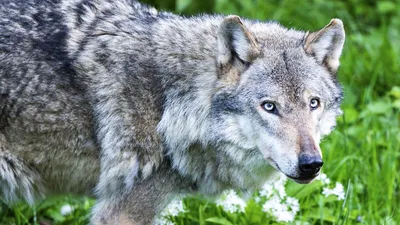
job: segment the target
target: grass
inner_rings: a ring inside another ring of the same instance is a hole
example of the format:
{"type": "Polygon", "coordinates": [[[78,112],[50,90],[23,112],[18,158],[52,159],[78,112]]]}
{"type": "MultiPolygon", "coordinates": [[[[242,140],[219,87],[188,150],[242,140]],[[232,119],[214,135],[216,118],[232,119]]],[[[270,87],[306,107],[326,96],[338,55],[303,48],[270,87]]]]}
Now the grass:
{"type": "MultiPolygon", "coordinates": [[[[302,1],[285,1],[271,0],[267,2],[263,0],[241,1],[216,0],[205,6],[199,6],[202,10],[230,14],[234,14],[257,19],[271,19],[280,21],[283,25],[300,29],[315,30],[324,26],[332,18],[339,17],[345,22],[347,37],[338,78],[344,86],[345,98],[343,105],[344,115],[339,119],[337,129],[323,141],[321,147],[324,153],[324,171],[332,181],[342,183],[346,191],[346,199],[340,201],[331,197],[325,197],[322,193],[323,185],[318,181],[306,186],[289,181],[286,185],[287,194],[298,199],[300,203],[300,210],[292,224],[400,224],[399,170],[400,154],[400,47],[400,1],[382,1],[376,2],[356,0],[327,2],[322,0],[302,1]]],[[[86,224],[89,211],[94,201],[85,197],[57,196],[37,204],[34,208],[22,203],[12,207],[1,205],[0,212],[0,224],[86,224]],[[72,214],[62,215],[59,210],[67,203],[74,208],[72,214]]],[[[263,213],[260,205],[253,201],[254,195],[244,212],[232,213],[226,212],[220,207],[201,197],[190,197],[185,199],[186,212],[170,218],[179,224],[281,224],[267,213],[263,213]]],[[[159,1],[152,0],[152,4],[168,7],[186,13],[196,12],[191,3],[195,0],[159,1]]]]}
{"type": "MultiPolygon", "coordinates": [[[[27,224],[44,225],[57,224],[62,225],[87,224],[90,214],[89,212],[95,201],[87,197],[67,196],[53,196],[37,204],[33,207],[25,203],[20,203],[11,207],[4,204],[0,204],[0,225],[23,225],[27,224]],[[73,208],[73,212],[63,215],[62,208],[66,206],[73,208]]],[[[0,203],[3,202],[0,198],[0,203]]]]}

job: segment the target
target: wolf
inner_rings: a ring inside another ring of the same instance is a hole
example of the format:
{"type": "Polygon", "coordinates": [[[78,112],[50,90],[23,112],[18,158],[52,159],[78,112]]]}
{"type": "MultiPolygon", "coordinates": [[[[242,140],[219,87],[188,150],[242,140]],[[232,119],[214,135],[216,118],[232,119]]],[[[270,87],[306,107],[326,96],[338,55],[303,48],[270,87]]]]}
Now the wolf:
{"type": "Polygon", "coordinates": [[[49,194],[68,193],[93,195],[98,199],[92,211],[90,224],[151,224],[155,216],[175,195],[197,193],[212,196],[226,189],[251,190],[258,188],[274,174],[280,172],[299,183],[309,183],[318,175],[323,163],[319,145],[321,138],[331,132],[341,111],[342,90],[336,75],[345,38],[343,24],[340,19],[333,19],[323,28],[314,32],[300,31],[283,27],[277,23],[244,19],[234,15],[206,15],[185,17],[166,12],[162,12],[133,0],[27,0],[23,1],[3,0],[0,6],[0,133],[0,193],[9,204],[18,200],[33,201],[49,194]]]}

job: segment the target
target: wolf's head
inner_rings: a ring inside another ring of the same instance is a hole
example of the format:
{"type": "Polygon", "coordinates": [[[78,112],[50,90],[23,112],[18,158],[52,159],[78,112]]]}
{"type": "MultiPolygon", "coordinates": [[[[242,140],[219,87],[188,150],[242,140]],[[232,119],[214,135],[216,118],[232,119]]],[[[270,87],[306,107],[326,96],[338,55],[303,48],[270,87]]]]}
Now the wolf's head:
{"type": "Polygon", "coordinates": [[[321,150],[319,146],[321,137],[330,133],[336,123],[336,117],[341,114],[340,105],[342,97],[342,91],[336,79],[336,72],[339,66],[339,60],[345,37],[342,21],[338,19],[334,19],[326,26],[317,32],[309,33],[286,29],[274,23],[255,23],[249,22],[243,23],[238,16],[229,16],[220,25],[218,33],[218,48],[217,65],[219,73],[219,80],[216,93],[213,98],[213,116],[218,122],[219,135],[223,140],[237,145],[253,154],[258,150],[258,155],[287,176],[300,183],[307,183],[313,180],[318,174],[323,164],[321,150]]]}

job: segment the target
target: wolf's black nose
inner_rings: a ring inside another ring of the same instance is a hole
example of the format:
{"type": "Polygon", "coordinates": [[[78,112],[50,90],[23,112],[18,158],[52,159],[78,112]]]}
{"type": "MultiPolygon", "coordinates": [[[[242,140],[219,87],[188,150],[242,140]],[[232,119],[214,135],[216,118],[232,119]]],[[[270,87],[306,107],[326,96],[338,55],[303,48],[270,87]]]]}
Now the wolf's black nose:
{"type": "Polygon", "coordinates": [[[320,156],[316,156],[302,155],[299,159],[299,169],[303,176],[310,176],[315,174],[318,173],[321,168],[323,164],[322,158],[320,156]]]}

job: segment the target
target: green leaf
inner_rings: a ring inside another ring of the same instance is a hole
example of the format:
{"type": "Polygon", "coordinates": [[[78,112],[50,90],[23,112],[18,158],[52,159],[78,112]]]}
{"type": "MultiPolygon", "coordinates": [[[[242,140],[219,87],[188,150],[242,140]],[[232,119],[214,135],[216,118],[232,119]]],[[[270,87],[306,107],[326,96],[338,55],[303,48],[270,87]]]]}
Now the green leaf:
{"type": "Polygon", "coordinates": [[[181,12],[185,10],[192,2],[192,0],[177,0],[176,3],[176,10],[179,12],[181,12]]]}
{"type": "Polygon", "coordinates": [[[359,114],[358,110],[357,110],[353,107],[349,107],[344,110],[344,114],[346,122],[349,123],[355,122],[359,117],[359,114]]]}
{"type": "Polygon", "coordinates": [[[393,105],[394,108],[400,109],[400,99],[396,100],[395,100],[392,105],[393,105]]]}
{"type": "Polygon", "coordinates": [[[394,2],[386,1],[379,1],[377,2],[377,6],[378,12],[379,12],[383,14],[389,13],[391,12],[395,12],[397,7],[395,3],[394,2]]]}
{"type": "Polygon", "coordinates": [[[389,103],[382,101],[378,101],[376,102],[375,102],[368,104],[367,109],[367,111],[373,114],[384,114],[391,110],[391,105],[389,103]]]}
{"type": "Polygon", "coordinates": [[[300,199],[305,198],[311,195],[312,193],[317,192],[319,191],[322,185],[320,181],[313,182],[307,185],[303,185],[295,183],[292,181],[290,181],[287,186],[286,191],[289,196],[292,196],[298,199],[300,199]]]}
{"type": "Polygon", "coordinates": [[[398,99],[400,99],[400,87],[398,86],[394,86],[389,93],[389,95],[390,95],[398,99]]]}
{"type": "Polygon", "coordinates": [[[232,223],[228,220],[224,218],[217,217],[214,217],[206,219],[206,222],[211,222],[216,224],[227,225],[233,225],[233,223],[232,223]]]}

